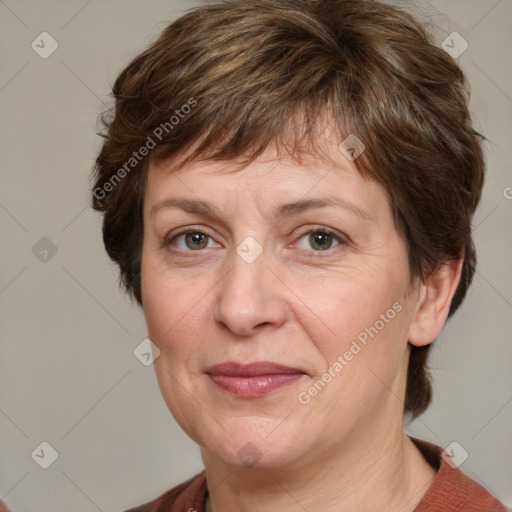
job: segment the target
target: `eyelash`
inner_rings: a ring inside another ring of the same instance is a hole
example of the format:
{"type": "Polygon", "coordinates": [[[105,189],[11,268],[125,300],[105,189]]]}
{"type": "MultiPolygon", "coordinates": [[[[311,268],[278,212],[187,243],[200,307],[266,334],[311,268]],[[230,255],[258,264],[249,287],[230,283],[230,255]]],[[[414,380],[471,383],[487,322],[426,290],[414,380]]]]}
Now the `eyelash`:
{"type": "MultiPolygon", "coordinates": [[[[339,244],[325,250],[311,250],[301,249],[304,251],[315,253],[315,254],[320,253],[330,255],[332,251],[341,246],[345,246],[349,244],[349,240],[348,237],[340,235],[335,231],[329,228],[323,227],[318,227],[314,228],[309,228],[305,231],[301,233],[297,239],[297,241],[308,235],[315,233],[319,233],[326,234],[333,237],[339,244]]],[[[172,238],[168,237],[165,237],[161,248],[165,248],[169,246],[179,237],[190,233],[197,234],[203,234],[212,239],[212,237],[200,229],[199,228],[189,227],[173,235],[172,238]]],[[[180,252],[192,253],[197,252],[201,252],[205,249],[189,250],[184,251],[179,249],[180,252]]]]}

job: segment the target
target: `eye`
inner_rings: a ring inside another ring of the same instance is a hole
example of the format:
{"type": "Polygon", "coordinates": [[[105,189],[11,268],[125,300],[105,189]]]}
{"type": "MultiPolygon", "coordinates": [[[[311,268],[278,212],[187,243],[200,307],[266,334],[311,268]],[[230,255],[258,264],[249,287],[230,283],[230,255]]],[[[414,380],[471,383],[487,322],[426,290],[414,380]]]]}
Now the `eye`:
{"type": "Polygon", "coordinates": [[[302,246],[301,248],[306,249],[313,248],[314,252],[329,251],[333,246],[333,242],[337,242],[335,247],[348,243],[342,237],[333,231],[327,228],[318,228],[316,229],[311,229],[302,234],[299,240],[305,239],[306,243],[309,247],[302,246]]]}
{"type": "Polygon", "coordinates": [[[179,249],[186,252],[192,252],[208,248],[208,242],[212,238],[205,233],[197,229],[189,228],[181,232],[164,242],[164,246],[171,245],[175,245],[179,249]],[[180,245],[180,238],[182,242],[180,245]]]}
{"type": "MultiPolygon", "coordinates": [[[[309,252],[312,247],[313,252],[320,252],[327,251],[341,245],[347,245],[347,240],[341,235],[328,228],[318,228],[314,229],[310,229],[300,235],[299,241],[299,247],[309,252]],[[309,247],[304,247],[304,243],[300,243],[303,238],[309,247]]],[[[213,241],[212,237],[196,228],[190,227],[164,240],[163,247],[173,245],[178,249],[184,252],[195,252],[215,246],[208,243],[213,241]]]]}

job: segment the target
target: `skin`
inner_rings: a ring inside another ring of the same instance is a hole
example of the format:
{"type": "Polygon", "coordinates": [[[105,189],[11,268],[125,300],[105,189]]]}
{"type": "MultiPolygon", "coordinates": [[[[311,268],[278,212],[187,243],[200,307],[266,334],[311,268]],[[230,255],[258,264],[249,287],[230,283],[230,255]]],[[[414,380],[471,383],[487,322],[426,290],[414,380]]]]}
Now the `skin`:
{"type": "Polygon", "coordinates": [[[195,162],[175,172],[169,160],[150,163],[144,202],[144,236],[142,258],[142,299],[149,337],[162,352],[154,362],[158,380],[165,401],[178,424],[200,447],[210,491],[206,510],[216,512],[228,510],[306,511],[413,511],[426,493],[436,474],[403,431],[403,403],[410,346],[430,344],[440,333],[459,279],[462,259],[446,265],[424,283],[411,283],[405,241],[394,225],[388,197],[381,185],[363,178],[352,163],[339,154],[334,136],[324,143],[336,166],[311,158],[298,164],[270,149],[243,170],[233,162],[195,162]],[[301,369],[306,374],[290,385],[259,398],[236,398],[219,389],[205,372],[208,366],[230,360],[246,363],[263,359],[301,369]],[[366,328],[374,325],[397,301],[402,308],[307,405],[298,402],[298,393],[308,390],[366,328]],[[290,218],[276,218],[273,213],[280,203],[331,196],[342,198],[367,213],[366,220],[347,208],[332,206],[307,210],[290,218]],[[151,215],[152,206],[163,200],[178,197],[212,202],[221,212],[221,219],[164,207],[151,215]],[[235,250],[248,237],[254,237],[264,252],[249,264],[235,250]],[[237,453],[250,441],[261,458],[249,468],[237,453]],[[309,230],[324,232],[329,227],[341,237],[317,241],[309,230]],[[198,240],[177,233],[187,226],[209,236],[198,240]]]}

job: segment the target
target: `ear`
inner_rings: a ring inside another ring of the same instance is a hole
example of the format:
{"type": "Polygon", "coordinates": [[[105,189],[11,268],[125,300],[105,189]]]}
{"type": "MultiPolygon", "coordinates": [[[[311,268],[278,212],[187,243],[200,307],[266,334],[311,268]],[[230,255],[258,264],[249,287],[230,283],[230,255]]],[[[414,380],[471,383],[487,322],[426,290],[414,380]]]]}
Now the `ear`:
{"type": "Polygon", "coordinates": [[[425,283],[420,284],[418,300],[416,307],[416,312],[410,327],[408,336],[408,340],[412,345],[419,346],[427,345],[432,342],[439,336],[446,321],[452,299],[455,293],[460,280],[464,258],[461,259],[453,260],[447,262],[428,278],[425,283]]]}

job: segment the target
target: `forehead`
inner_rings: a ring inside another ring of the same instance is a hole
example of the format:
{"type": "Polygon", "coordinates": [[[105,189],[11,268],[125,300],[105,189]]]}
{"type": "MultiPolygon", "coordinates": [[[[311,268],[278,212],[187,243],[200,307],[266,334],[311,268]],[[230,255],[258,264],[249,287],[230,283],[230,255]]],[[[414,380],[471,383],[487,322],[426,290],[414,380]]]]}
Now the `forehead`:
{"type": "Polygon", "coordinates": [[[352,162],[329,163],[312,158],[299,162],[289,159],[279,158],[267,153],[249,164],[241,167],[238,162],[222,161],[191,162],[186,166],[177,170],[173,169],[172,161],[155,162],[149,169],[145,200],[145,216],[150,218],[173,208],[187,212],[221,218],[224,212],[233,213],[256,207],[270,217],[279,218],[296,215],[311,209],[326,207],[341,208],[347,213],[366,221],[375,221],[380,211],[386,208],[386,197],[380,185],[363,177],[352,162]]]}
{"type": "Polygon", "coordinates": [[[182,166],[180,162],[194,151],[195,145],[183,153],[161,160],[149,159],[144,204],[146,216],[159,202],[178,197],[196,201],[208,202],[214,207],[225,208],[236,204],[238,209],[257,203],[262,210],[275,210],[277,205],[283,208],[285,203],[329,198],[352,204],[353,210],[366,211],[369,217],[372,211],[385,208],[387,195],[379,184],[361,173],[355,160],[348,158],[338,127],[326,119],[323,133],[314,143],[314,154],[305,150],[293,153],[288,147],[273,141],[257,158],[247,162],[246,155],[230,160],[192,160],[182,166]]]}
{"type": "MultiPolygon", "coordinates": [[[[361,146],[349,149],[361,151],[362,142],[353,134],[344,136],[342,126],[333,119],[331,111],[326,111],[321,117],[319,133],[311,134],[307,138],[299,136],[305,128],[303,119],[290,118],[289,123],[296,129],[287,134],[280,134],[281,139],[271,141],[257,158],[248,158],[253,149],[248,142],[248,147],[239,149],[233,157],[222,162],[208,158],[215,150],[211,149],[210,155],[194,155],[203,142],[202,137],[198,138],[193,144],[171,157],[160,161],[150,158],[148,168],[149,175],[172,173],[176,175],[200,173],[231,174],[230,179],[236,179],[243,173],[243,180],[257,179],[259,174],[267,173],[265,179],[281,179],[288,174],[293,177],[297,175],[297,170],[314,175],[325,173],[327,168],[335,168],[341,171],[358,173],[356,162],[347,158],[346,141],[358,141],[361,146]],[[197,158],[182,165],[183,160],[196,156],[197,158]],[[237,172],[249,169],[249,172],[237,172]]],[[[221,148],[222,141],[218,142],[217,150],[221,148]]]]}

